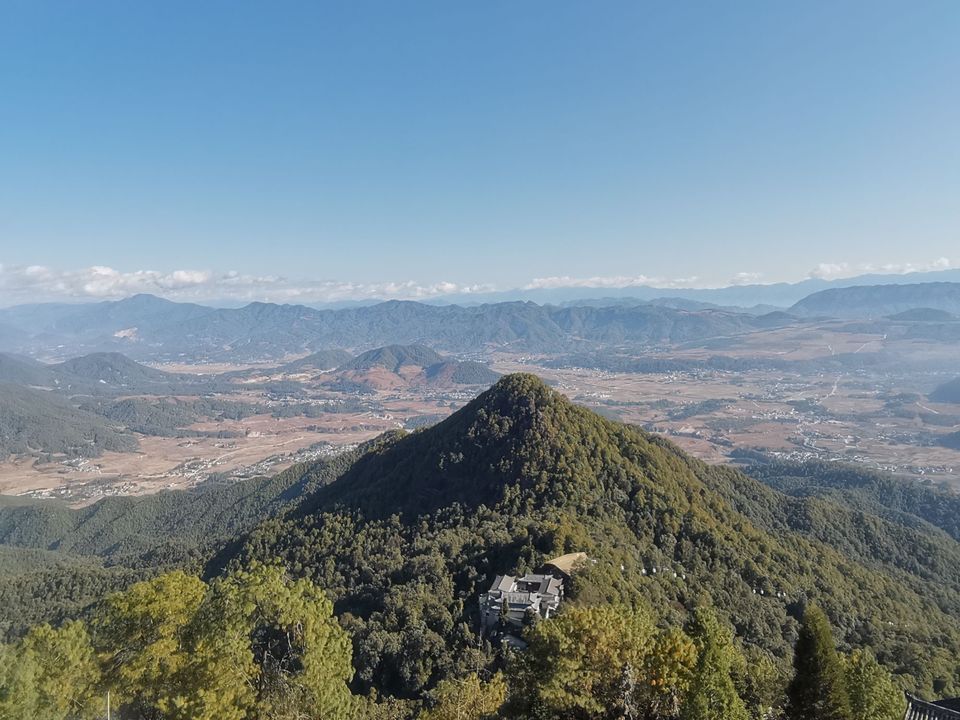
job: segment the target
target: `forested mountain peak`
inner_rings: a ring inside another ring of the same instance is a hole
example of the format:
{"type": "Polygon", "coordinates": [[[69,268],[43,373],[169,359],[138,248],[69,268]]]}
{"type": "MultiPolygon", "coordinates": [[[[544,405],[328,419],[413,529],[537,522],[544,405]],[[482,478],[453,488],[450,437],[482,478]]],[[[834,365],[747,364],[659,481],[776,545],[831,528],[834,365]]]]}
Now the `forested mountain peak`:
{"type": "Polygon", "coordinates": [[[338,349],[325,349],[310,354],[281,366],[281,369],[288,372],[300,372],[306,370],[331,370],[336,368],[351,360],[352,356],[348,352],[338,349]]]}
{"type": "Polygon", "coordinates": [[[138,363],[118,352],[98,352],[68,360],[53,367],[59,371],[79,378],[111,384],[126,384],[145,381],[163,381],[175,377],[170,374],[138,363]]]}
{"type": "Polygon", "coordinates": [[[397,371],[401,367],[409,365],[427,367],[443,361],[443,357],[430,348],[422,345],[398,345],[394,344],[374,349],[363,353],[344,365],[342,369],[366,369],[374,367],[383,367],[392,371],[397,371]]]}
{"type": "MultiPolygon", "coordinates": [[[[410,435],[385,441],[377,451],[366,454],[338,482],[320,491],[309,507],[350,506],[378,517],[399,512],[414,515],[456,504],[491,507],[510,497],[539,506],[548,503],[589,505],[600,494],[612,492],[612,486],[642,472],[642,468],[664,468],[664,477],[673,477],[675,470],[686,469],[686,462],[667,444],[654,440],[638,429],[617,424],[571,402],[532,374],[509,374],[443,422],[410,435]]],[[[676,483],[673,487],[679,499],[688,492],[676,483]]]]}

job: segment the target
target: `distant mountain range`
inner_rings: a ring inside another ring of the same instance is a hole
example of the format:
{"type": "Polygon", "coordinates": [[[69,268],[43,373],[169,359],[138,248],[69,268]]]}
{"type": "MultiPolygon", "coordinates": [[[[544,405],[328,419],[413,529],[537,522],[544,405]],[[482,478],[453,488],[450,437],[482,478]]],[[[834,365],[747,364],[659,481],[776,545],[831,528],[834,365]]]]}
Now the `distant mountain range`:
{"type": "Polygon", "coordinates": [[[20,332],[2,350],[25,353],[75,355],[98,351],[118,351],[139,359],[190,361],[245,361],[277,359],[294,354],[334,349],[360,350],[394,344],[403,345],[420,344],[451,352],[475,351],[487,347],[543,352],[559,351],[577,345],[604,343],[652,344],[687,341],[746,332],[767,326],[768,320],[749,314],[710,309],[688,310],[650,304],[562,307],[542,306],[528,301],[465,307],[455,305],[435,306],[412,302],[391,301],[370,306],[337,310],[319,310],[304,306],[255,303],[236,309],[219,309],[175,303],[151,296],[139,295],[123,300],[84,306],[21,306],[0,311],[0,322],[20,332]]]}
{"type": "Polygon", "coordinates": [[[639,347],[698,341],[785,326],[818,318],[863,319],[905,323],[926,322],[937,326],[909,330],[913,337],[944,341],[960,340],[960,282],[900,284],[885,283],[871,286],[834,287],[816,292],[792,304],[787,312],[758,306],[750,312],[732,310],[703,300],[660,297],[648,300],[621,298],[585,300],[578,304],[546,305],[519,301],[467,306],[394,301],[335,310],[257,302],[229,309],[173,302],[148,295],[88,305],[27,305],[0,310],[0,351],[51,357],[117,351],[139,360],[186,362],[233,362],[276,361],[294,355],[313,354],[314,370],[327,370],[340,365],[356,352],[389,345],[421,345],[446,352],[461,353],[493,349],[537,353],[584,352],[611,345],[639,347]]]}

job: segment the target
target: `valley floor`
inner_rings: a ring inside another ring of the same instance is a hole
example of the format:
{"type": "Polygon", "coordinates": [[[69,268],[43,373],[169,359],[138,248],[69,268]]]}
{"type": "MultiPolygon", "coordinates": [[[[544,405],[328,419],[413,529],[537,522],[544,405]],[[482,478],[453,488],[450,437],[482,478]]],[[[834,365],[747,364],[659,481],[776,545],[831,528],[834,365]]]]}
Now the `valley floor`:
{"type": "MultiPolygon", "coordinates": [[[[477,353],[472,359],[485,360],[498,373],[534,372],[573,400],[611,418],[639,425],[670,438],[690,453],[711,463],[738,462],[757,452],[780,459],[842,461],[960,487],[960,450],[942,446],[942,438],[960,430],[960,405],[931,402],[926,395],[950,377],[955,361],[955,345],[892,338],[832,322],[818,326],[804,325],[651,350],[607,349],[588,356],[526,355],[496,351],[477,353]],[[635,365],[659,365],[660,371],[637,371],[635,365]]],[[[0,464],[0,494],[58,497],[80,506],[107,495],[135,495],[193,486],[211,480],[228,480],[275,473],[294,463],[332,453],[391,430],[421,427],[446,417],[486,387],[425,383],[421,372],[354,371],[332,386],[329,375],[252,365],[179,365],[161,369],[189,374],[238,373],[228,391],[213,396],[228,402],[256,404],[264,409],[240,419],[205,418],[186,427],[194,437],[138,436],[139,452],[106,452],[95,458],[57,458],[12,457],[0,464]],[[301,389],[287,394],[263,390],[271,383],[288,383],[301,389]]]]}

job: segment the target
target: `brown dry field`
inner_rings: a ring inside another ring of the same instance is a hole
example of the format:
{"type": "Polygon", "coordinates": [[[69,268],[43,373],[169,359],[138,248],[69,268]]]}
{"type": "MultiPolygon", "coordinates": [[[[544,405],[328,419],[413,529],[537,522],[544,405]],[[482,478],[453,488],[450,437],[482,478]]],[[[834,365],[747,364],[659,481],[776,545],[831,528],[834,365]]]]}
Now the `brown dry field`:
{"type": "Polygon", "coordinates": [[[298,417],[278,419],[268,415],[256,415],[244,419],[201,422],[191,425],[190,429],[204,431],[231,431],[240,434],[235,438],[166,438],[139,436],[139,451],[131,453],[107,452],[84,461],[40,463],[29,457],[11,458],[0,464],[0,494],[19,494],[72,486],[79,493],[82,486],[93,483],[100,489],[73,499],[79,505],[96,499],[109,487],[111,494],[136,495],[190,487],[206,479],[208,473],[228,473],[250,468],[267,458],[278,456],[266,472],[271,475],[290,466],[297,458],[286,457],[323,441],[336,446],[351,446],[403,426],[407,419],[427,415],[444,415],[452,411],[446,403],[414,394],[392,392],[379,394],[377,401],[382,408],[379,412],[328,413],[316,418],[298,417]]]}
{"type": "MultiPolygon", "coordinates": [[[[57,462],[41,464],[30,458],[11,459],[0,465],[0,494],[14,494],[100,480],[111,480],[135,485],[123,494],[138,494],[191,486],[204,479],[209,472],[230,472],[253,465],[270,456],[291,454],[322,441],[346,446],[371,438],[393,427],[390,421],[365,416],[340,414],[317,419],[293,418],[278,420],[268,416],[254,416],[241,421],[195,424],[192,429],[240,429],[249,434],[244,437],[227,439],[139,437],[140,450],[133,453],[108,452],[86,461],[82,467],[74,467],[57,462]],[[320,426],[325,431],[308,430],[306,426],[320,426]]],[[[292,460],[275,463],[270,470],[277,473],[290,465],[292,460]]]]}

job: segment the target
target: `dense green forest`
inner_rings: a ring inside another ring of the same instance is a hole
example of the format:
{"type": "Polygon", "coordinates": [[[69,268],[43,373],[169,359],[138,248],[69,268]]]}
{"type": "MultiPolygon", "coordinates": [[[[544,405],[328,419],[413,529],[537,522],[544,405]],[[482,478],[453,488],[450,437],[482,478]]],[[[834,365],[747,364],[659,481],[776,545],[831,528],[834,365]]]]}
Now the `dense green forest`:
{"type": "Polygon", "coordinates": [[[960,541],[960,496],[948,487],[914,481],[906,481],[891,474],[843,464],[811,461],[806,463],[768,462],[751,466],[746,472],[782,493],[796,497],[818,497],[829,500],[848,508],[887,518],[903,525],[922,527],[916,520],[922,520],[946,532],[955,540],[960,541]]]}
{"type": "Polygon", "coordinates": [[[512,375],[433,428],[384,436],[355,454],[292,469],[276,478],[70,510],[61,506],[13,505],[0,509],[0,539],[12,553],[0,557],[13,578],[30,574],[37,563],[36,582],[0,586],[18,605],[7,612],[6,697],[29,695],[30,681],[11,677],[11,667],[30,657],[43,678],[43,647],[67,643],[97,667],[82,708],[111,688],[127,717],[231,717],[530,718],[798,718],[826,702],[836,718],[899,718],[901,690],[948,694],[960,692],[960,550],[955,497],[940,489],[835,466],[764,466],[744,473],[695,461],[668,442],[575,406],[531,375],[512,375]],[[499,573],[531,571],[556,554],[585,551],[591,560],[574,573],[559,616],[526,627],[527,651],[514,653],[480,635],[478,597],[499,573]],[[74,573],[92,577],[89,595],[79,586],[71,606],[49,602],[58,592],[51,584],[62,557],[74,573]],[[311,670],[313,631],[339,649],[311,670]],[[16,614],[32,603],[27,624],[49,620],[59,627],[26,629],[16,614]],[[337,705],[321,714],[315,692],[325,686],[337,705]],[[170,597],[192,597],[186,606],[164,609],[170,597]],[[863,716],[866,697],[882,704],[863,716]],[[233,677],[230,693],[215,683],[233,677]],[[217,651],[223,634],[236,640],[217,651]],[[206,705],[215,693],[226,705],[206,705]]]}
{"type": "Polygon", "coordinates": [[[258,414],[271,412],[267,407],[255,403],[207,398],[185,400],[177,398],[127,398],[120,400],[92,400],[81,403],[80,408],[98,414],[131,431],[151,436],[180,436],[199,432],[184,430],[188,426],[206,418],[217,420],[229,419],[238,420],[258,414]]]}
{"type": "Polygon", "coordinates": [[[683,627],[662,624],[647,605],[571,604],[555,618],[529,624],[524,633],[528,646],[520,652],[506,651],[494,666],[447,677],[418,699],[405,700],[351,691],[355,663],[349,634],[336,619],[333,606],[321,588],[305,579],[294,580],[281,565],[253,563],[207,583],[182,571],[168,572],[106,596],[88,621],[36,625],[15,643],[0,646],[0,718],[98,719],[109,706],[116,718],[154,720],[334,719],[339,720],[455,720],[567,718],[573,719],[745,720],[785,716],[791,720],[898,720],[905,703],[891,676],[867,650],[838,655],[826,616],[815,605],[806,606],[788,678],[764,656],[742,646],[710,605],[698,604],[683,627]]]}
{"type": "Polygon", "coordinates": [[[0,457],[43,452],[83,457],[95,456],[106,450],[119,451],[134,451],[138,446],[137,438],[120,425],[94,413],[77,408],[66,398],[54,393],[7,383],[0,383],[0,457]]]}

